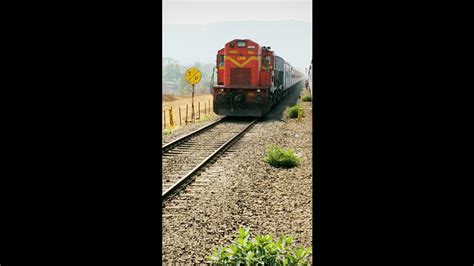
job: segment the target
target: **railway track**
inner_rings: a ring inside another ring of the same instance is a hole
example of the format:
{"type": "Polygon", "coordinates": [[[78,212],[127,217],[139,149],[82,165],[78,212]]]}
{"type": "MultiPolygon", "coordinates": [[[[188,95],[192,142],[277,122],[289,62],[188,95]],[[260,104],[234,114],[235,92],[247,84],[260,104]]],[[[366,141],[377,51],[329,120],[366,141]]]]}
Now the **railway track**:
{"type": "Polygon", "coordinates": [[[257,119],[252,120],[232,119],[226,117],[162,146],[163,169],[162,176],[162,204],[164,202],[191,182],[194,175],[218,155],[226,150],[234,143],[257,122],[257,119]]]}

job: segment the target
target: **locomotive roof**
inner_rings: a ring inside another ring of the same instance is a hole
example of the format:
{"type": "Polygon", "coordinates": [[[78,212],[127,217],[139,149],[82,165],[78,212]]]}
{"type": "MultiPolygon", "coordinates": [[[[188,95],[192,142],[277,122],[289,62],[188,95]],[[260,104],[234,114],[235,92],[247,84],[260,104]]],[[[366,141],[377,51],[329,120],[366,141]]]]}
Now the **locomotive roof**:
{"type": "Polygon", "coordinates": [[[226,43],[227,44],[232,43],[230,42],[240,41],[244,41],[251,42],[260,46],[258,43],[252,40],[248,39],[233,39],[233,40],[226,43]]]}

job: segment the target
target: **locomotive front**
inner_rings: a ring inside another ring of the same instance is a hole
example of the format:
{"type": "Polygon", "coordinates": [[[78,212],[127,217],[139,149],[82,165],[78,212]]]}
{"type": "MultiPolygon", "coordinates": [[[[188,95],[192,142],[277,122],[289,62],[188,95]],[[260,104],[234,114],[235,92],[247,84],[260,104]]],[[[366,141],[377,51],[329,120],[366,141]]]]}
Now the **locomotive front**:
{"type": "Polygon", "coordinates": [[[217,60],[217,84],[213,88],[214,113],[226,116],[248,116],[259,117],[265,115],[271,107],[269,100],[269,95],[272,84],[273,53],[268,47],[261,47],[256,43],[247,39],[242,40],[236,39],[226,44],[224,48],[218,51],[217,60]]]}

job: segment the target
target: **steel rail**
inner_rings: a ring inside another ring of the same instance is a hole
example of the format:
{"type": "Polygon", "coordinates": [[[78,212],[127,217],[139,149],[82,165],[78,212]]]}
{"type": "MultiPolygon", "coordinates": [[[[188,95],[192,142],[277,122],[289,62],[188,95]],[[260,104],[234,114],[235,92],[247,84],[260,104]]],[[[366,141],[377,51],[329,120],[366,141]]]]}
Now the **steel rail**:
{"type": "Polygon", "coordinates": [[[224,117],[212,123],[194,131],[179,138],[162,146],[162,154],[173,148],[192,137],[202,133],[206,130],[210,129],[211,128],[224,121],[226,117],[224,117]]]}
{"type": "Polygon", "coordinates": [[[177,191],[183,184],[187,183],[192,176],[212,159],[220,152],[228,147],[241,137],[256,123],[258,119],[255,119],[246,127],[239,133],[222,145],[215,151],[205,159],[198,165],[184,176],[181,178],[173,185],[164,192],[162,194],[162,203],[177,191]]]}

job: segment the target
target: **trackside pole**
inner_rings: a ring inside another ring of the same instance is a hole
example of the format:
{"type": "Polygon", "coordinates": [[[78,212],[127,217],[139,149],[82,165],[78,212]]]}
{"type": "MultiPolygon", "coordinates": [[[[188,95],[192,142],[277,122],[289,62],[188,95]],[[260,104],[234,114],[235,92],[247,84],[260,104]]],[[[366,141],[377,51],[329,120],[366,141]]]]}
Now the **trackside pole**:
{"type": "Polygon", "coordinates": [[[173,115],[172,106],[171,106],[169,111],[170,121],[170,127],[173,128],[174,128],[174,122],[173,115]]]}
{"type": "Polygon", "coordinates": [[[195,84],[199,83],[201,79],[202,74],[201,73],[196,67],[192,67],[187,70],[186,69],[185,77],[186,81],[190,84],[192,85],[192,94],[191,119],[192,123],[195,123],[196,116],[195,113],[194,104],[195,84]]]}
{"type": "Polygon", "coordinates": [[[185,123],[187,126],[188,120],[188,104],[186,104],[186,118],[185,123]]]}
{"type": "Polygon", "coordinates": [[[195,121],[194,105],[194,98],[195,86],[196,85],[192,84],[192,109],[191,107],[192,111],[191,118],[192,119],[192,123],[196,122],[195,121]]]}

